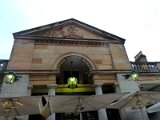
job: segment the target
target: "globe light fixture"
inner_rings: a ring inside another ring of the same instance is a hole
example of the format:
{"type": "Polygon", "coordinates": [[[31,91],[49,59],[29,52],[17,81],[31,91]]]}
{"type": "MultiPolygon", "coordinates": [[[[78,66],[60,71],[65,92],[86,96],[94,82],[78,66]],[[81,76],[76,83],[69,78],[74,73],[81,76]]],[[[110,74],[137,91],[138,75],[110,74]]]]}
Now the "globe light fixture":
{"type": "Polygon", "coordinates": [[[7,72],[9,73],[5,73],[4,77],[4,81],[8,84],[12,84],[13,83],[17,80],[16,77],[17,77],[15,73],[13,72],[7,72]]]}
{"type": "Polygon", "coordinates": [[[134,80],[138,80],[139,76],[138,72],[133,71],[131,74],[131,78],[134,80]]]}
{"type": "Polygon", "coordinates": [[[77,78],[72,76],[73,77],[69,77],[67,83],[68,81],[68,87],[71,88],[76,88],[78,83],[78,79],[77,78]]]}
{"type": "Polygon", "coordinates": [[[134,81],[138,80],[139,76],[139,73],[135,71],[132,71],[130,74],[122,75],[126,78],[124,79],[129,79],[131,76],[132,80],[136,80],[134,81]]]}
{"type": "Polygon", "coordinates": [[[73,75],[72,74],[73,68],[72,64],[73,66],[73,61],[71,61],[71,67],[70,76],[67,81],[68,87],[74,89],[72,88],[76,88],[78,83],[78,79],[73,75]]]}

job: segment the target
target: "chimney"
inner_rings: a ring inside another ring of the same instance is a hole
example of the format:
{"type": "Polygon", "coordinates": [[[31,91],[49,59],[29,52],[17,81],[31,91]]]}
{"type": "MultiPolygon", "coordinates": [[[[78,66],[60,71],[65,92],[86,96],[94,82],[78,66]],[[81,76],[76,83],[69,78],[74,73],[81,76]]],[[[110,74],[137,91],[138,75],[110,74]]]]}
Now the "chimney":
{"type": "Polygon", "coordinates": [[[134,58],[135,58],[135,62],[147,62],[147,58],[146,57],[142,52],[141,50],[134,58]]]}

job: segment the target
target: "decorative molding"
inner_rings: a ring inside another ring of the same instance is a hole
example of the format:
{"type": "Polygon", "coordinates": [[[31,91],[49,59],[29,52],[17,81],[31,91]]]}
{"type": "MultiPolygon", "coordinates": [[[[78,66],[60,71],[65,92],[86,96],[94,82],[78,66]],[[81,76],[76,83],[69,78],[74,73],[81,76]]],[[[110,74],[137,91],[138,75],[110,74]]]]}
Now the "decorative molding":
{"type": "Polygon", "coordinates": [[[37,44],[42,44],[40,45],[49,44],[64,45],[80,45],[95,46],[105,46],[109,44],[109,42],[107,41],[103,42],[105,41],[101,41],[89,40],[82,40],[68,39],[54,40],[56,39],[38,39],[34,41],[36,45],[37,44]]]}
{"type": "Polygon", "coordinates": [[[87,45],[92,46],[105,46],[109,44],[109,43],[118,44],[124,44],[124,43],[120,41],[114,40],[104,39],[106,40],[99,39],[95,39],[79,38],[66,38],[54,37],[38,36],[16,36],[15,40],[16,39],[21,39],[34,41],[35,44],[49,44],[64,45],[85,45],[89,46],[87,45]]]}
{"type": "Polygon", "coordinates": [[[54,69],[59,70],[59,65],[60,61],[70,56],[77,56],[82,58],[86,61],[88,62],[91,67],[91,70],[96,70],[96,67],[91,59],[87,56],[83,54],[72,52],[68,53],[62,55],[58,58],[57,59],[57,60],[53,62],[53,64],[51,68],[54,69]]]}
{"type": "Polygon", "coordinates": [[[50,89],[55,89],[57,86],[57,84],[47,84],[46,86],[50,89]]]}
{"type": "Polygon", "coordinates": [[[68,56],[64,58],[61,60],[60,61],[58,65],[58,68],[60,68],[63,63],[67,60],[71,60],[75,58],[77,58],[83,61],[88,67],[90,71],[93,69],[89,62],[83,58],[79,56],[73,55],[69,56],[68,56]]]}

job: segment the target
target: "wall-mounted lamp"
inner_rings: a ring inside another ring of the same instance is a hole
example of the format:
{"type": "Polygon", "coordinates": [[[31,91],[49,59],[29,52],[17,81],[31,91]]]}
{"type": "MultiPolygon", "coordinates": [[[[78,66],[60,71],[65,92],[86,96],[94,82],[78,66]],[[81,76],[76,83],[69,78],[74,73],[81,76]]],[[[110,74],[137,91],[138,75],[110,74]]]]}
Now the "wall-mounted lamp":
{"type": "Polygon", "coordinates": [[[130,76],[132,79],[133,80],[138,80],[139,76],[138,72],[134,71],[133,70],[130,74],[124,75],[125,79],[128,79],[130,76]]]}
{"type": "Polygon", "coordinates": [[[17,79],[21,77],[19,76],[17,76],[16,73],[12,72],[7,72],[9,73],[4,73],[4,80],[7,84],[11,84],[17,81],[18,80],[20,79],[17,79]]]}
{"type": "Polygon", "coordinates": [[[138,80],[139,76],[138,72],[133,71],[132,73],[131,71],[131,78],[134,80],[138,80]]]}

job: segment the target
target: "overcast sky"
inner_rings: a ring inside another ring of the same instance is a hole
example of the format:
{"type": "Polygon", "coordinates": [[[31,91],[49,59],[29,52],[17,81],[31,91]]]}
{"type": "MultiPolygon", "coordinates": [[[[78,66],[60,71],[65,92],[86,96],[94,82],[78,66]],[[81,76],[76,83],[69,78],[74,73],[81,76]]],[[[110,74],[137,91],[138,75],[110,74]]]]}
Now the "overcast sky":
{"type": "Polygon", "coordinates": [[[160,37],[160,0],[0,0],[0,59],[9,59],[13,43],[13,37],[12,33],[44,25],[71,18],[74,18],[81,21],[110,33],[114,34],[125,39],[126,39],[125,45],[130,61],[134,61],[134,56],[141,50],[147,57],[148,61],[160,61],[160,43],[159,45],[160,37]]]}

